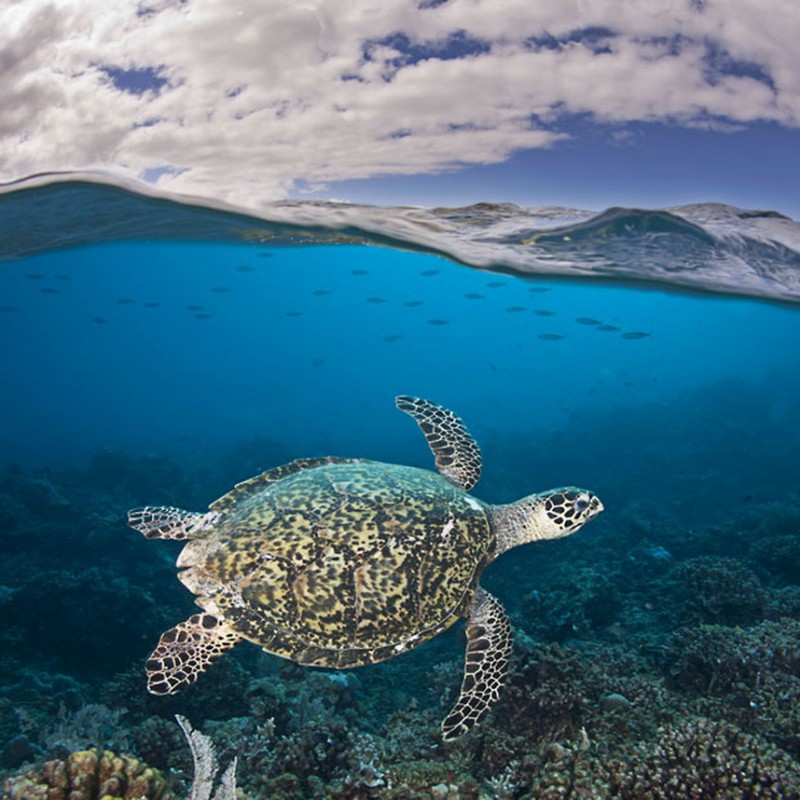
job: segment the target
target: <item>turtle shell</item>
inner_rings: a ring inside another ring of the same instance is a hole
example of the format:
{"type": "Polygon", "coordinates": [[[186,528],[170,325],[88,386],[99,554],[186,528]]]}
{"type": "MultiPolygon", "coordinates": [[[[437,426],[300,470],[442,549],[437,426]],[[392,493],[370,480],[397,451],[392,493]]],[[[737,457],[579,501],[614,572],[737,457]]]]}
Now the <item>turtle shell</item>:
{"type": "Polygon", "coordinates": [[[186,546],[178,565],[190,567],[180,575],[202,608],[225,619],[239,634],[267,650],[301,663],[330,667],[344,667],[377,662],[431,639],[467,612],[481,571],[495,548],[486,506],[432,471],[360,460],[321,459],[300,461],[272,470],[241,484],[210,507],[218,516],[208,534],[186,546]]]}

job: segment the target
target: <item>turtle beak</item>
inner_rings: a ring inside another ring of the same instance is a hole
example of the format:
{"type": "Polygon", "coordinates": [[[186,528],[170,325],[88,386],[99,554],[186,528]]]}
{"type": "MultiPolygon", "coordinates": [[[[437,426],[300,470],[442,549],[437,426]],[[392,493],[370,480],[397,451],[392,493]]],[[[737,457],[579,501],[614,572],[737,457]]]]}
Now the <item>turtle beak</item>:
{"type": "Polygon", "coordinates": [[[589,507],[586,513],[586,522],[594,518],[604,510],[604,506],[601,500],[597,496],[592,493],[590,493],[589,507]]]}
{"type": "Polygon", "coordinates": [[[594,518],[604,510],[604,506],[600,499],[593,493],[588,491],[583,491],[575,502],[576,509],[579,513],[581,518],[581,526],[594,518]]]}

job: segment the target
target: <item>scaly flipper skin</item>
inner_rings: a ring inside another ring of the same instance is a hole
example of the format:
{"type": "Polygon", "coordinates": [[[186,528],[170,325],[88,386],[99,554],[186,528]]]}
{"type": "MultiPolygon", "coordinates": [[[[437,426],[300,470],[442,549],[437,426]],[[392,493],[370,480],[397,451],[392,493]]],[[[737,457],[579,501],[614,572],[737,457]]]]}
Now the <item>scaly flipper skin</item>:
{"type": "Polygon", "coordinates": [[[183,540],[197,538],[203,530],[217,516],[206,513],[195,513],[172,507],[148,507],[134,508],[128,512],[128,523],[131,528],[140,532],[148,539],[160,539],[183,540]]]}
{"type": "Polygon", "coordinates": [[[467,644],[465,659],[465,670],[459,699],[442,724],[443,741],[451,741],[465,734],[483,718],[491,706],[498,698],[506,673],[512,647],[511,627],[506,612],[498,600],[480,587],[476,593],[466,630],[467,644]]]}
{"type": "Polygon", "coordinates": [[[164,633],[146,665],[148,681],[147,687],[150,692],[157,695],[172,694],[195,682],[206,668],[240,640],[241,636],[211,614],[203,613],[193,616],[164,633]]]}
{"type": "Polygon", "coordinates": [[[409,415],[415,420],[425,436],[435,459],[437,470],[452,483],[463,490],[468,492],[476,485],[480,477],[482,466],[481,456],[478,444],[469,433],[463,421],[453,412],[427,400],[402,395],[395,398],[396,407],[409,415]]]}

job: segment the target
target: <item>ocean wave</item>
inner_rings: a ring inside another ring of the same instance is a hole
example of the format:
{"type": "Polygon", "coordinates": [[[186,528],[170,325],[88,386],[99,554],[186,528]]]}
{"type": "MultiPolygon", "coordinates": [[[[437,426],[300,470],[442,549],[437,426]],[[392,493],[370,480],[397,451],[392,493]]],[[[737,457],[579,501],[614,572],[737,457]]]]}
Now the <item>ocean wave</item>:
{"type": "Polygon", "coordinates": [[[774,211],[745,210],[718,203],[695,204],[656,210],[613,208],[600,213],[560,207],[521,207],[508,203],[481,203],[461,208],[380,207],[316,201],[282,201],[254,210],[204,198],[165,193],[151,186],[104,173],[43,173],[0,186],[0,260],[17,259],[45,251],[111,241],[156,240],[235,241],[276,245],[355,243],[391,246],[437,253],[471,267],[530,277],[543,276],[655,285],[678,290],[742,295],[795,304],[800,303],[800,224],[774,211]]]}

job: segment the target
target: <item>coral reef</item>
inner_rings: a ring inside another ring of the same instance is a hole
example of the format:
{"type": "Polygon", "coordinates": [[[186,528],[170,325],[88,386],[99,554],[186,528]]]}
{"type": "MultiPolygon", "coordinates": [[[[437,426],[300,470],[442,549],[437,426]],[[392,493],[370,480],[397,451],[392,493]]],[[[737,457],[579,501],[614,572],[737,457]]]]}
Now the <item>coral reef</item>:
{"type": "Polygon", "coordinates": [[[575,570],[565,581],[552,584],[547,593],[535,592],[526,598],[525,607],[528,617],[547,638],[562,641],[568,640],[613,623],[621,608],[621,604],[614,578],[591,567],[575,570]]]}
{"type": "Polygon", "coordinates": [[[149,630],[155,639],[163,626],[162,613],[150,596],[123,576],[110,577],[94,566],[82,571],[54,571],[31,576],[0,605],[0,622],[8,626],[15,625],[22,634],[20,647],[31,663],[47,663],[73,675],[84,676],[122,669],[143,653],[138,640],[116,634],[125,620],[136,619],[140,630],[149,630]],[[91,608],[91,624],[87,620],[87,608],[91,608]]]}
{"type": "Polygon", "coordinates": [[[131,757],[117,755],[113,752],[92,749],[72,753],[64,759],[51,760],[21,775],[9,778],[5,781],[3,791],[8,800],[100,800],[104,798],[123,798],[127,800],[169,800],[173,795],[167,791],[166,782],[159,772],[131,757]]]}
{"type": "Polygon", "coordinates": [[[692,610],[700,622],[732,625],[744,625],[756,622],[763,618],[765,607],[765,596],[758,577],[737,559],[712,556],[703,556],[687,560],[675,568],[676,575],[683,584],[688,594],[692,610]]]}
{"type": "Polygon", "coordinates": [[[0,488],[0,721],[0,753],[7,800],[80,800],[102,790],[101,770],[121,773],[112,789],[121,796],[168,797],[166,785],[184,795],[193,771],[192,755],[172,717],[178,713],[196,722],[198,735],[209,737],[220,763],[238,762],[239,795],[260,800],[465,800],[566,798],[606,800],[797,797],[800,744],[800,576],[797,567],[800,499],[747,504],[710,524],[689,527],[648,498],[631,501],[606,532],[566,539],[555,549],[532,546],[494,563],[485,575],[486,588],[502,597],[511,615],[516,643],[506,687],[486,720],[466,738],[446,745],[440,740],[439,722],[456,697],[463,670],[463,630],[458,627],[398,659],[344,673],[300,667],[243,644],[208,670],[202,681],[175,697],[153,697],[146,692],[142,666],[162,630],[194,608],[175,578],[175,543],[145,543],[124,526],[124,509],[132,502],[157,500],[195,507],[253,471],[263,446],[245,444],[217,470],[191,470],[162,459],[103,452],[86,471],[9,471],[0,488]],[[89,775],[68,799],[70,771],[89,775]]]}
{"type": "Polygon", "coordinates": [[[84,475],[84,481],[87,486],[101,491],[113,497],[123,499],[125,504],[140,502],[146,497],[151,498],[149,502],[174,503],[191,496],[191,487],[183,470],[174,462],[166,458],[154,456],[132,457],[125,453],[117,450],[107,450],[94,455],[84,475]]]}
{"type": "Polygon", "coordinates": [[[215,747],[211,739],[199,731],[193,729],[188,719],[176,714],[176,719],[190,747],[193,761],[193,781],[189,793],[190,800],[210,800],[213,791],[213,800],[236,800],[236,771],[237,761],[235,757],[218,779],[219,765],[215,747]]]}
{"type": "Polygon", "coordinates": [[[664,728],[653,750],[635,766],[633,778],[627,786],[621,786],[620,796],[625,800],[693,800],[697,798],[777,798],[781,800],[796,800],[800,795],[800,766],[785,753],[727,723],[700,719],[664,728]]]}
{"type": "Polygon", "coordinates": [[[20,470],[10,469],[7,473],[3,485],[4,492],[11,498],[11,503],[15,500],[19,502],[27,509],[37,515],[52,519],[62,518],[69,514],[71,507],[71,503],[56,477],[50,471],[40,470],[31,474],[27,474],[20,470]]]}
{"type": "Polygon", "coordinates": [[[792,533],[765,536],[756,540],[751,550],[751,556],[755,562],[768,570],[783,581],[790,584],[796,584],[800,582],[800,527],[799,521],[796,530],[792,533]]]}
{"type": "Polygon", "coordinates": [[[800,621],[787,619],[779,621],[767,621],[748,629],[732,629],[721,626],[704,626],[686,629],[675,634],[668,648],[668,658],[665,664],[671,685],[681,690],[710,695],[724,694],[738,688],[754,689],[763,682],[767,674],[785,673],[791,675],[800,675],[800,621]]]}
{"type": "Polygon", "coordinates": [[[118,751],[130,751],[130,743],[123,720],[127,710],[121,708],[111,709],[101,704],[89,703],[68,714],[63,714],[40,734],[40,741],[47,753],[66,755],[72,751],[84,749],[89,745],[101,750],[108,749],[118,751]]]}

